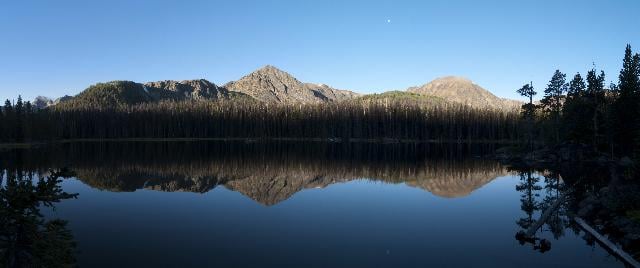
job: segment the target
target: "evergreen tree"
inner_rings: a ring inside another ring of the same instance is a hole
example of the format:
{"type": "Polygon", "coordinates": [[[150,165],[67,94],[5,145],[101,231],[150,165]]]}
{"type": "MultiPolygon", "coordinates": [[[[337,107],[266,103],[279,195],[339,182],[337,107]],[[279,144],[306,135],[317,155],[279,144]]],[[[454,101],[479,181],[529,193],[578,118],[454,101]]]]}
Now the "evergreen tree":
{"type": "Polygon", "coordinates": [[[636,107],[635,108],[635,120],[634,125],[635,129],[634,131],[635,137],[633,141],[634,143],[633,147],[635,156],[636,162],[640,162],[640,102],[640,54],[635,53],[633,60],[634,64],[635,62],[637,80],[635,80],[637,83],[635,89],[634,99],[636,107]]]}
{"type": "Polygon", "coordinates": [[[547,114],[553,125],[554,139],[556,143],[560,141],[560,116],[565,92],[567,91],[566,75],[558,70],[556,70],[549,83],[547,87],[544,91],[545,95],[541,101],[542,106],[544,110],[547,114]]]}
{"type": "Polygon", "coordinates": [[[76,267],[75,251],[76,245],[71,232],[67,227],[67,222],[59,219],[48,219],[43,216],[42,208],[54,208],[54,204],[66,199],[77,198],[77,194],[68,193],[63,191],[60,185],[63,177],[67,177],[73,175],[67,170],[50,170],[51,175],[34,180],[31,174],[24,174],[22,168],[12,170],[8,169],[4,177],[0,169],[0,228],[0,267],[76,267]]]}
{"type": "Polygon", "coordinates": [[[584,96],[584,90],[586,89],[586,85],[583,79],[580,74],[581,73],[577,73],[572,80],[572,81],[569,82],[567,94],[567,101],[571,101],[570,100],[575,98],[584,96]]]}
{"type": "Polygon", "coordinates": [[[6,126],[7,128],[6,119],[6,118],[4,114],[3,109],[4,108],[0,107],[0,143],[5,141],[5,136],[7,131],[6,126]]]}
{"type": "Polygon", "coordinates": [[[529,99],[529,102],[522,105],[522,114],[525,119],[533,119],[535,115],[536,108],[537,108],[535,104],[533,104],[533,98],[537,93],[531,84],[526,84],[516,91],[520,94],[520,95],[529,99]]]}
{"type": "Polygon", "coordinates": [[[614,105],[614,112],[616,140],[622,153],[626,154],[630,153],[633,146],[635,134],[638,133],[637,122],[638,114],[638,93],[640,90],[640,81],[638,76],[640,71],[640,58],[637,54],[634,56],[630,45],[626,45],[625,54],[623,61],[623,67],[620,72],[619,77],[619,82],[617,87],[618,91],[618,97],[614,105]]]}
{"type": "Polygon", "coordinates": [[[14,116],[13,107],[11,101],[7,99],[5,102],[3,109],[4,118],[4,122],[3,122],[5,126],[4,129],[7,130],[3,132],[3,138],[5,142],[8,142],[13,141],[14,133],[13,128],[14,116]]]}
{"type": "Polygon", "coordinates": [[[28,101],[24,103],[24,106],[25,114],[27,114],[27,115],[32,113],[33,111],[33,106],[30,101],[28,101]]]}
{"type": "Polygon", "coordinates": [[[601,124],[602,124],[605,91],[604,90],[605,75],[602,70],[599,75],[596,75],[596,71],[597,70],[593,69],[588,72],[587,77],[587,100],[588,106],[591,116],[592,126],[591,130],[592,136],[592,142],[595,150],[597,150],[600,138],[598,137],[602,136],[601,124]]]}
{"type": "Polygon", "coordinates": [[[522,117],[527,121],[525,133],[526,133],[526,140],[528,144],[529,149],[533,151],[533,140],[534,136],[533,131],[535,115],[537,107],[533,102],[533,97],[537,94],[531,83],[523,85],[520,89],[516,90],[520,95],[529,99],[528,103],[522,105],[521,112],[522,117]]]}
{"type": "Polygon", "coordinates": [[[587,135],[590,131],[591,121],[589,117],[585,115],[585,111],[589,109],[588,104],[585,99],[586,95],[586,83],[578,72],[570,82],[569,82],[566,100],[562,108],[562,119],[565,133],[568,140],[583,143],[589,142],[590,136],[587,135]]]}
{"type": "Polygon", "coordinates": [[[15,107],[15,112],[14,129],[15,133],[14,137],[16,142],[23,142],[24,140],[24,105],[21,97],[19,94],[15,107]]]}

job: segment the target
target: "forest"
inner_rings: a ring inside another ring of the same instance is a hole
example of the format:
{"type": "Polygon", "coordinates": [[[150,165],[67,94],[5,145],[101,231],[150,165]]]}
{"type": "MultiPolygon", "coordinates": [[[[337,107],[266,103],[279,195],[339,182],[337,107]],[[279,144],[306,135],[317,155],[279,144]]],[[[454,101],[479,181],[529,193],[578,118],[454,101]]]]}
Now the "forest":
{"type": "Polygon", "coordinates": [[[528,140],[538,141],[548,146],[564,143],[572,143],[588,145],[595,151],[621,156],[640,156],[640,54],[633,52],[630,45],[626,46],[623,62],[623,67],[619,74],[617,84],[605,85],[605,73],[594,68],[586,72],[586,79],[578,72],[567,82],[567,75],[557,69],[544,90],[543,96],[539,103],[534,103],[533,98],[537,93],[531,84],[524,85],[516,91],[529,101],[523,105],[521,111],[521,119],[525,121],[523,125],[525,134],[528,140]]]}
{"type": "Polygon", "coordinates": [[[570,142],[589,145],[597,151],[630,156],[640,155],[640,106],[640,56],[627,45],[617,84],[605,85],[605,73],[594,68],[586,72],[586,79],[578,72],[568,81],[567,76],[558,69],[553,74],[539,102],[533,102],[537,93],[532,84],[526,84],[516,91],[528,100],[519,112],[475,108],[459,104],[411,101],[404,98],[389,98],[382,100],[365,98],[355,101],[315,104],[271,104],[243,99],[220,101],[167,101],[100,105],[87,101],[77,100],[40,109],[18,97],[16,102],[6,101],[0,112],[0,143],[18,143],[40,141],[85,139],[186,138],[285,139],[378,140],[444,141],[449,142],[516,142],[538,146],[547,146],[570,142]]]}
{"type": "Polygon", "coordinates": [[[521,139],[521,121],[517,113],[473,108],[464,105],[438,104],[426,106],[401,100],[397,101],[367,101],[318,104],[270,104],[251,101],[166,101],[128,105],[99,106],[77,102],[67,105],[58,105],[39,110],[19,98],[15,105],[8,101],[2,110],[0,140],[9,143],[66,139],[179,138],[228,138],[277,139],[281,138],[304,139],[387,139],[429,141],[510,141],[521,139]]]}

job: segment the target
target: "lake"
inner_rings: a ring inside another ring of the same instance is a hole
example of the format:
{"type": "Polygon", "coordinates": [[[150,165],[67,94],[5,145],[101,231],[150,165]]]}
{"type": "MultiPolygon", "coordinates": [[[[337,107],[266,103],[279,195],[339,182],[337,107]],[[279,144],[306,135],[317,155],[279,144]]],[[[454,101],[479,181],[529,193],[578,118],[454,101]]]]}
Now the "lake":
{"type": "Polygon", "coordinates": [[[516,233],[530,226],[561,192],[565,182],[551,174],[510,170],[487,157],[496,145],[397,144],[297,142],[88,142],[62,143],[30,149],[11,150],[0,153],[4,187],[8,177],[25,177],[31,180],[48,175],[50,169],[67,167],[76,174],[59,183],[65,192],[78,194],[77,198],[66,199],[52,207],[40,206],[43,219],[64,219],[76,245],[74,253],[80,267],[625,267],[572,223],[563,205],[535,236],[550,241],[551,247],[546,249],[516,240],[516,233]]]}

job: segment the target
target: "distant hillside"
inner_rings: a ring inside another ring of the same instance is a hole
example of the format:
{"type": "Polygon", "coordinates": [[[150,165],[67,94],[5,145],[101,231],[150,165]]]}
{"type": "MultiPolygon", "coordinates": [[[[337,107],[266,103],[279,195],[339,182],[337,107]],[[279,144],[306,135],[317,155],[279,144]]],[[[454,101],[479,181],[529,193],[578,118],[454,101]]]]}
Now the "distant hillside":
{"type": "Polygon", "coordinates": [[[512,111],[519,109],[522,103],[518,101],[500,98],[469,80],[464,78],[451,76],[436,79],[422,86],[409,88],[406,92],[400,91],[393,91],[377,94],[361,95],[350,91],[336,89],[326,85],[301,82],[291,75],[273,66],[267,65],[235,81],[230,82],[222,87],[204,79],[178,81],[168,80],[147,83],[143,84],[130,81],[116,81],[94,84],[73,98],[67,97],[62,100],[53,101],[44,97],[38,97],[35,102],[36,107],[42,108],[62,103],[66,106],[90,105],[97,106],[115,106],[130,105],[167,100],[180,101],[187,100],[210,101],[221,101],[236,100],[292,104],[309,103],[362,102],[399,103],[422,106],[429,106],[456,103],[467,105],[477,108],[487,108],[512,111]]]}
{"type": "Polygon", "coordinates": [[[156,99],[165,99],[167,98],[179,100],[190,99],[198,100],[211,99],[221,99],[228,98],[228,91],[204,79],[200,79],[196,80],[189,80],[179,81],[169,80],[145,83],[144,86],[149,93],[156,99]]]}
{"type": "Polygon", "coordinates": [[[130,81],[114,81],[103,83],[99,83],[91,86],[72,98],[67,98],[62,104],[70,106],[85,105],[112,106],[133,105],[142,103],[166,100],[225,100],[251,98],[241,93],[235,92],[230,92],[204,79],[195,80],[175,81],[169,80],[142,84],[130,81]]]}
{"type": "Polygon", "coordinates": [[[335,89],[325,85],[319,85],[301,82],[289,74],[272,66],[268,65],[245,76],[238,80],[227,83],[224,87],[230,91],[243,93],[263,102],[288,103],[316,103],[340,101],[355,98],[359,94],[349,91],[335,89]]]}
{"type": "Polygon", "coordinates": [[[99,83],[91,86],[72,98],[72,99],[62,104],[74,106],[77,105],[97,105],[112,106],[131,105],[151,101],[154,99],[153,97],[142,84],[129,81],[111,81],[113,82],[99,83]]]}
{"type": "Polygon", "coordinates": [[[379,103],[383,104],[386,103],[401,103],[411,105],[424,106],[422,107],[437,105],[446,104],[447,100],[439,97],[419,94],[410,92],[398,91],[387,91],[389,92],[371,94],[363,95],[359,97],[353,99],[352,102],[379,103]]]}
{"type": "Polygon", "coordinates": [[[488,108],[508,110],[512,110],[520,108],[521,102],[509,99],[499,98],[487,90],[475,84],[470,80],[460,77],[448,76],[436,79],[424,85],[417,87],[411,87],[406,91],[423,95],[439,97],[448,101],[464,104],[479,108],[488,108]]]}

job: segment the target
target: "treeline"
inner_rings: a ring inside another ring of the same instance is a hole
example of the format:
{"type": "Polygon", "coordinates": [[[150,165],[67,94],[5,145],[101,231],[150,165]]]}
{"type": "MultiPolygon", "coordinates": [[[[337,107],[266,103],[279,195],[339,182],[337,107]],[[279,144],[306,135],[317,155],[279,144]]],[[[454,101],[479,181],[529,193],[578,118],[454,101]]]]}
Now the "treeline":
{"type": "Polygon", "coordinates": [[[605,85],[605,73],[594,68],[588,71],[584,79],[580,73],[575,74],[568,83],[566,74],[556,70],[544,91],[544,96],[539,103],[534,103],[533,98],[537,93],[531,84],[527,84],[516,91],[530,101],[522,106],[521,116],[526,121],[525,125],[527,140],[544,140],[546,144],[557,144],[567,142],[579,143],[591,145],[597,151],[640,157],[640,54],[633,53],[631,46],[627,45],[623,62],[623,67],[618,75],[618,84],[605,85]]]}
{"type": "Polygon", "coordinates": [[[44,137],[42,129],[39,129],[37,123],[41,121],[39,111],[28,101],[24,103],[22,99],[19,95],[15,104],[8,100],[5,101],[4,106],[0,108],[0,142],[18,142],[18,143],[30,140],[37,137],[44,137]]]}
{"type": "Polygon", "coordinates": [[[225,101],[164,101],[118,106],[97,106],[89,104],[58,105],[42,110],[20,108],[19,102],[12,106],[10,102],[2,110],[3,117],[0,126],[11,134],[1,136],[2,142],[14,142],[60,139],[169,138],[329,138],[352,139],[398,139],[456,141],[489,141],[516,140],[521,138],[520,123],[517,113],[473,108],[467,106],[447,104],[427,106],[417,105],[407,102],[374,102],[278,105],[253,102],[225,101]]]}

